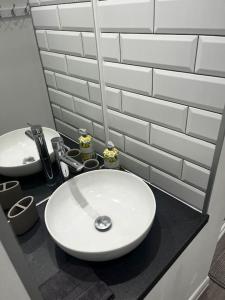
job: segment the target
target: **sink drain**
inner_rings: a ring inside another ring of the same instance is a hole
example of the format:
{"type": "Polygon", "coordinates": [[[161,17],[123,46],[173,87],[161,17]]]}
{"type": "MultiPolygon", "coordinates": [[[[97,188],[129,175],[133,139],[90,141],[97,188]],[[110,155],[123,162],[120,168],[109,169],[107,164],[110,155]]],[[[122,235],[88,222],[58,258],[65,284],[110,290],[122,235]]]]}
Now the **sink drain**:
{"type": "Polygon", "coordinates": [[[112,224],[112,221],[110,217],[106,216],[99,216],[95,221],[95,228],[99,231],[107,231],[111,228],[112,224]]]}
{"type": "Polygon", "coordinates": [[[31,156],[23,159],[23,163],[24,165],[27,164],[34,162],[35,162],[35,158],[31,156]]]}

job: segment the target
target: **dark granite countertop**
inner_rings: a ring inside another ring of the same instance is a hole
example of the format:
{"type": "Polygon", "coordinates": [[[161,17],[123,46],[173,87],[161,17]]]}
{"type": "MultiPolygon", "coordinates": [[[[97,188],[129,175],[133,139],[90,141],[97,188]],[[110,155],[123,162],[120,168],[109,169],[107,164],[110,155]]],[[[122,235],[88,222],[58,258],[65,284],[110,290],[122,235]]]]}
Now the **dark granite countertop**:
{"type": "MultiPolygon", "coordinates": [[[[61,269],[69,262],[80,265],[83,268],[91,268],[101,280],[105,282],[112,290],[117,300],[128,300],[143,299],[173,263],[206,223],[208,218],[203,216],[199,213],[168,195],[157,189],[152,187],[156,200],[157,209],[155,219],[151,230],[147,237],[140,246],[125,256],[110,262],[96,263],[83,262],[68,255],[57,246],[48,234],[44,221],[44,211],[46,202],[38,206],[38,210],[40,217],[40,221],[26,234],[18,238],[20,244],[30,265],[30,267],[38,285],[43,283],[61,269]]],[[[77,274],[78,279],[80,274],[77,274]]]]}
{"type": "MultiPolygon", "coordinates": [[[[199,232],[207,222],[209,216],[204,216],[169,195],[154,187],[151,187],[155,196],[156,202],[156,214],[151,231],[141,245],[125,256],[110,262],[92,263],[82,261],[68,255],[58,247],[48,234],[44,221],[44,209],[47,202],[39,203],[38,208],[40,219],[29,232],[17,238],[23,250],[37,284],[39,286],[69,263],[77,264],[80,268],[91,269],[103,281],[111,288],[117,300],[130,300],[143,299],[149,292],[199,232]]],[[[20,180],[25,195],[34,195],[37,203],[48,197],[57,187],[48,187],[45,183],[40,173],[20,180]]],[[[6,181],[6,177],[0,177],[0,182],[6,181]]],[[[77,277],[79,280],[79,273],[77,277]]]]}

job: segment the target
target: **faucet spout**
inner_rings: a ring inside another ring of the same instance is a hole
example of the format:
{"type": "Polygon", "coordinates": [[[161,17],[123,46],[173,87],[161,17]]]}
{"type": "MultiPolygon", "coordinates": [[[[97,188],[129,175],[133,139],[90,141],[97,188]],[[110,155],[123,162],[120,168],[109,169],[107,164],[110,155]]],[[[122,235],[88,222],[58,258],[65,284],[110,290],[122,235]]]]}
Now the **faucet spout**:
{"type": "Polygon", "coordinates": [[[33,139],[35,143],[39,154],[43,169],[47,182],[47,183],[51,184],[53,180],[53,173],[51,159],[48,151],[46,142],[43,131],[41,125],[35,125],[29,124],[33,138],[33,139]]]}

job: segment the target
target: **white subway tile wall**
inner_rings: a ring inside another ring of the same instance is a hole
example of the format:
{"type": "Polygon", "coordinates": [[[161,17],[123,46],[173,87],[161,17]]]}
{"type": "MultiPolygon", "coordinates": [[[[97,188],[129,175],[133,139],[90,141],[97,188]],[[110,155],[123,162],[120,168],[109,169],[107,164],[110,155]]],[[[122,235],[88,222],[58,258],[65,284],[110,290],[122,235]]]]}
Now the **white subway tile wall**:
{"type": "Polygon", "coordinates": [[[141,160],[151,165],[156,166],[161,169],[177,177],[181,176],[182,163],[182,159],[168,153],[146,144],[133,139],[126,136],[125,141],[125,152],[141,160]]]}
{"type": "Polygon", "coordinates": [[[151,179],[151,182],[156,185],[167,191],[180,199],[197,208],[201,208],[203,205],[205,197],[205,193],[188,184],[161,171],[155,168],[151,167],[150,175],[151,179]]]}
{"type": "Polygon", "coordinates": [[[59,20],[58,9],[57,5],[54,5],[50,6],[46,6],[36,7],[32,8],[32,13],[33,23],[35,27],[35,28],[54,29],[60,29],[60,24],[59,20]]]}
{"type": "Polygon", "coordinates": [[[98,81],[99,79],[99,74],[97,62],[96,60],[92,59],[83,58],[71,56],[67,56],[68,70],[69,75],[85,79],[94,81],[98,81]]]}
{"type": "Polygon", "coordinates": [[[118,1],[112,0],[108,0],[99,2],[98,1],[99,11],[99,21],[102,32],[128,32],[132,33],[136,32],[141,33],[149,33],[153,32],[153,27],[154,5],[154,0],[122,0],[118,1]]]}
{"type": "Polygon", "coordinates": [[[177,35],[173,35],[137,34],[121,34],[121,57],[122,62],[127,63],[143,66],[155,67],[173,70],[185,71],[189,72],[194,70],[195,56],[196,54],[197,36],[185,36],[180,35],[178,40],[177,35]]]}
{"type": "Polygon", "coordinates": [[[182,177],[183,181],[184,181],[194,186],[203,190],[204,191],[206,190],[209,178],[210,171],[199,166],[191,163],[187,161],[184,161],[183,168],[182,177]]]}
{"type": "Polygon", "coordinates": [[[200,36],[199,39],[199,44],[196,64],[196,68],[195,69],[197,73],[215,76],[220,76],[225,77],[225,37],[209,36],[200,36]]]}
{"type": "Polygon", "coordinates": [[[47,85],[48,86],[56,89],[57,88],[56,85],[55,73],[51,71],[45,70],[44,71],[45,77],[47,85]]]}
{"type": "Polygon", "coordinates": [[[83,55],[83,49],[82,44],[81,33],[77,32],[73,32],[61,31],[63,32],[57,31],[49,31],[48,29],[47,33],[48,49],[51,51],[56,52],[67,53],[72,55],[81,56],[83,55]]]}
{"type": "Polygon", "coordinates": [[[145,121],[140,120],[112,110],[108,110],[108,123],[109,127],[122,132],[125,134],[129,135],[147,143],[149,143],[149,131],[150,133],[149,123],[145,121]]]}
{"type": "Polygon", "coordinates": [[[56,83],[58,89],[76,96],[81,97],[88,100],[89,98],[88,85],[87,81],[81,80],[77,78],[74,78],[60,74],[55,73],[56,83]]]}
{"type": "Polygon", "coordinates": [[[37,30],[36,33],[37,40],[39,48],[43,50],[48,50],[48,45],[47,41],[46,32],[45,30],[37,30]]]}
{"type": "Polygon", "coordinates": [[[72,96],[64,93],[57,90],[55,90],[50,88],[48,89],[49,93],[50,101],[56,105],[57,105],[71,111],[74,111],[74,107],[73,98],[72,96]]]}
{"type": "MultiPolygon", "coordinates": [[[[47,86],[48,86],[49,96],[52,107],[52,111],[56,121],[56,126],[59,131],[73,139],[77,140],[78,136],[78,128],[86,128],[91,135],[96,131],[96,126],[100,126],[103,130],[103,119],[101,105],[101,95],[99,85],[99,75],[95,46],[94,24],[91,1],[57,0],[41,0],[31,4],[32,8],[32,15],[42,62],[47,86]],[[92,92],[97,85],[97,94],[92,92]],[[92,56],[93,48],[94,44],[94,53],[92,56]]],[[[110,34],[105,34],[103,38],[107,41],[105,48],[106,57],[110,60],[120,62],[119,34],[110,34]],[[106,47],[109,40],[111,47],[106,47]]],[[[111,88],[107,88],[107,93],[111,103],[110,107],[121,110],[121,91],[111,88]]],[[[102,146],[100,140],[104,141],[104,137],[101,138],[95,134],[96,138],[95,143],[99,150],[102,146]]],[[[120,133],[116,133],[120,135],[124,140],[124,136],[120,133]]]]}
{"type": "Polygon", "coordinates": [[[54,53],[43,51],[40,52],[40,53],[43,65],[43,67],[50,70],[59,72],[67,74],[67,69],[66,56],[63,54],[54,53]]]}
{"type": "MultiPolygon", "coordinates": [[[[109,138],[122,150],[120,158],[122,166],[142,177],[198,209],[202,209],[217,141],[225,100],[225,0],[108,0],[98,2],[98,22],[101,32],[101,48],[106,86],[106,102],[108,109],[109,138]]],[[[101,107],[101,93],[100,89],[93,15],[90,1],[74,0],[32,0],[32,13],[47,83],[58,130],[72,138],[77,138],[79,127],[86,127],[90,133],[94,135],[96,149],[101,152],[104,147],[105,135],[101,107]]]]}
{"type": "Polygon", "coordinates": [[[225,12],[225,1],[221,0],[180,0],[155,0],[155,33],[174,33],[178,34],[182,33],[187,34],[197,34],[220,35],[225,35],[225,20],[224,16],[225,12]]]}
{"type": "Polygon", "coordinates": [[[58,11],[61,25],[61,29],[65,30],[80,31],[93,31],[94,29],[94,22],[93,18],[92,7],[90,2],[83,2],[85,3],[80,3],[66,4],[58,5],[58,11]]]}
{"type": "Polygon", "coordinates": [[[61,119],[62,115],[61,117],[61,107],[54,104],[51,105],[52,109],[53,115],[55,119],[61,119]]]}
{"type": "Polygon", "coordinates": [[[149,165],[138,160],[122,152],[121,152],[119,157],[121,166],[130,171],[143,178],[148,181],[149,179],[149,174],[150,170],[149,165]]]}
{"type": "Polygon", "coordinates": [[[159,123],[165,126],[171,127],[176,130],[184,132],[185,130],[187,113],[188,107],[186,106],[165,101],[154,98],[123,91],[122,94],[122,111],[126,114],[130,114],[139,118],[155,123],[159,123]]]}
{"type": "Polygon", "coordinates": [[[188,118],[187,123],[186,130],[187,134],[188,134],[194,137],[205,140],[212,143],[216,143],[218,136],[222,116],[219,114],[195,108],[189,108],[188,118]]]}
{"type": "Polygon", "coordinates": [[[117,63],[105,62],[104,67],[105,82],[109,86],[139,93],[146,95],[152,95],[152,69],[150,68],[121,64],[117,63]]]}
{"type": "MultiPolygon", "coordinates": [[[[120,62],[120,49],[119,34],[111,33],[103,33],[101,34],[101,38],[102,54],[103,58],[109,61],[120,62]]],[[[92,58],[96,58],[97,56],[96,44],[95,37],[94,33],[88,32],[84,32],[82,33],[83,41],[84,53],[85,57],[92,58]]]]}
{"type": "Polygon", "coordinates": [[[157,125],[152,125],[151,128],[150,145],[160,148],[180,157],[190,160],[203,166],[210,169],[212,163],[215,147],[215,145],[189,136],[157,125]]]}

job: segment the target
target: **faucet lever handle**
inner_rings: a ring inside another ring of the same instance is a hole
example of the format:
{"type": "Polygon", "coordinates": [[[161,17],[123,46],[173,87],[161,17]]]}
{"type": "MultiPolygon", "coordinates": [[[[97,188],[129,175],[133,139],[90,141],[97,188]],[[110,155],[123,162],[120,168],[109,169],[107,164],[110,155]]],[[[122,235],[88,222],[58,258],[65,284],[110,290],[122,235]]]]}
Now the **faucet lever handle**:
{"type": "Polygon", "coordinates": [[[55,137],[51,139],[52,146],[54,151],[59,151],[65,153],[65,151],[71,150],[70,149],[70,148],[64,144],[64,141],[62,137],[55,137]]]}
{"type": "Polygon", "coordinates": [[[35,135],[42,134],[43,132],[41,125],[34,125],[28,122],[27,124],[31,129],[32,134],[35,135]]]}

